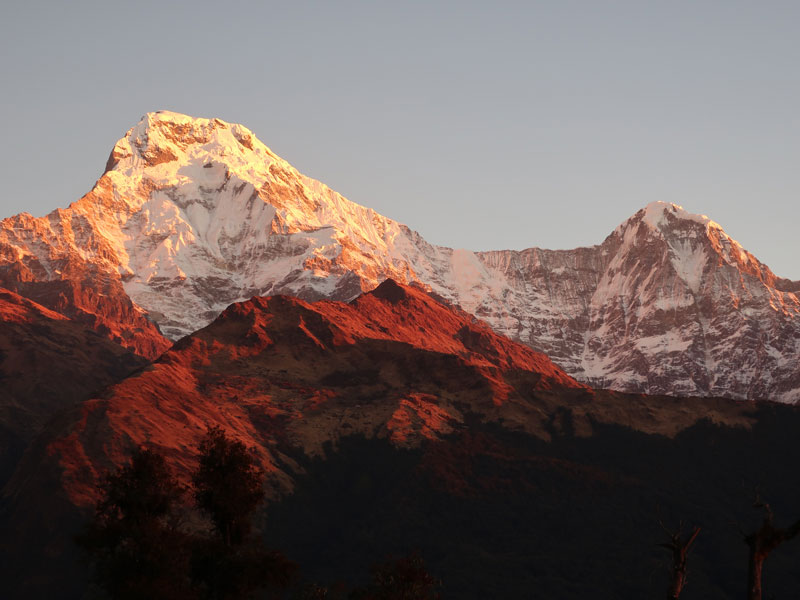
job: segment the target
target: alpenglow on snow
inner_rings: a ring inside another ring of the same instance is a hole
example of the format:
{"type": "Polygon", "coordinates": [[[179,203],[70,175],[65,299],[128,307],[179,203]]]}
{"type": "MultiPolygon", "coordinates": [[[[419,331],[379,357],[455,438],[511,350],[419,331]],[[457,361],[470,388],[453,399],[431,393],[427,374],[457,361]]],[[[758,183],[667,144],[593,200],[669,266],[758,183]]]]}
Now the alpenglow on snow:
{"type": "Polygon", "coordinates": [[[201,119],[164,111],[148,114],[115,144],[105,172],[85,197],[40,219],[21,214],[3,221],[0,227],[0,284],[16,290],[21,278],[44,285],[80,276],[81,270],[107,285],[121,285],[135,308],[157,324],[172,341],[204,326],[229,305],[256,295],[288,294],[311,300],[326,298],[348,301],[389,277],[404,283],[415,283],[486,321],[493,329],[545,353],[572,376],[589,385],[634,392],[800,401],[800,374],[796,368],[800,350],[800,283],[780,279],[707,217],[690,214],[675,204],[651,203],[620,225],[599,245],[576,249],[473,252],[434,246],[406,226],[346,199],[319,182],[304,176],[261,143],[247,128],[215,119],[201,119]]]}

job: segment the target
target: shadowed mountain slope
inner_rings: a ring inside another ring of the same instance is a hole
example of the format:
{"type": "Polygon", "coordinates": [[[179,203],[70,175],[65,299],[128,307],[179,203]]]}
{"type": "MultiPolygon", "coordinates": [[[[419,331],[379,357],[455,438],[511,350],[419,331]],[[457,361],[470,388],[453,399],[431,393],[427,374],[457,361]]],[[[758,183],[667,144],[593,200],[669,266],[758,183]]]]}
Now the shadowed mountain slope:
{"type": "MultiPolygon", "coordinates": [[[[668,448],[670,469],[684,456],[669,449],[688,431],[706,425],[747,435],[760,421],[751,404],[728,400],[652,397],[591,390],[572,379],[543,355],[499,335],[467,313],[440,302],[422,289],[388,280],[348,304],[323,300],[312,303],[289,297],[258,297],[231,306],[207,327],[183,339],[153,363],[65,413],[34,442],[3,492],[2,534],[6,564],[21,580],[10,597],[29,597],[59,588],[67,598],[82,593],[86,571],[76,566],[70,538],[97,498],[97,485],[105,473],[126,461],[132,448],[143,445],[162,451],[183,482],[196,464],[197,444],[208,426],[219,426],[254,449],[266,472],[268,497],[287,509],[287,521],[302,529],[291,506],[294,492],[326,480],[325,462],[361,439],[388,478],[397,465],[397,484],[422,503],[406,516],[417,522],[430,498],[427,489],[443,502],[453,497],[454,517],[471,514],[460,498],[485,493],[495,511],[522,510],[517,502],[503,508],[506,499],[526,499],[532,512],[541,510],[527,480],[545,463],[568,472],[568,481],[537,482],[549,488],[548,502],[566,504],[570,494],[595,480],[618,481],[604,471],[617,469],[644,448],[668,448]],[[596,447],[602,458],[600,467],[587,466],[593,451],[588,450],[573,465],[557,442],[566,438],[588,449],[602,432],[633,431],[633,437],[620,434],[596,447]],[[404,484],[401,471],[409,455],[426,475],[404,484]],[[529,449],[507,456],[506,439],[529,449]],[[551,458],[526,458],[532,449],[551,458]]],[[[343,463],[331,462],[331,468],[356,477],[360,463],[345,451],[343,463]]],[[[491,538],[463,522],[477,548],[491,538]]],[[[709,446],[708,469],[722,468],[709,446]]],[[[410,524],[398,516],[396,534],[410,524]]],[[[448,535],[448,529],[431,528],[431,535],[448,535]]],[[[628,494],[639,488],[619,487],[628,494]]],[[[591,514],[602,519],[602,509],[591,514]]]]}

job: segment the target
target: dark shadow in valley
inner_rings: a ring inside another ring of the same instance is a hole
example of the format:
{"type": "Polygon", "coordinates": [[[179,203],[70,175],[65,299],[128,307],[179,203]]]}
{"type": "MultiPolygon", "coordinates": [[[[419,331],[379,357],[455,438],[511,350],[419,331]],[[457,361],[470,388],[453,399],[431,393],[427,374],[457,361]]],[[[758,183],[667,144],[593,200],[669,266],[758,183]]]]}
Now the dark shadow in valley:
{"type": "MultiPolygon", "coordinates": [[[[670,556],[657,545],[665,540],[663,524],[675,528],[679,522],[703,527],[688,560],[688,582],[681,599],[720,599],[744,596],[747,579],[747,549],[741,533],[756,528],[763,514],[753,508],[754,490],[771,503],[778,526],[800,518],[800,446],[795,439],[800,427],[800,412],[789,407],[766,404],[757,410],[758,421],[752,429],[723,427],[703,420],[673,439],[640,433],[622,426],[594,424],[594,436],[582,439],[571,434],[569,410],[554,416],[554,440],[547,442],[493,425],[473,423],[467,430],[417,449],[396,449],[385,440],[347,437],[334,449],[328,447],[327,458],[305,459],[295,494],[269,507],[266,534],[270,547],[279,547],[300,564],[307,579],[322,583],[341,581],[361,584],[368,576],[367,566],[389,555],[401,556],[418,550],[433,574],[444,581],[444,598],[627,598],[664,597],[669,583],[670,556]]],[[[765,570],[765,597],[795,597],[800,591],[800,541],[793,541],[771,554],[765,570]]]]}

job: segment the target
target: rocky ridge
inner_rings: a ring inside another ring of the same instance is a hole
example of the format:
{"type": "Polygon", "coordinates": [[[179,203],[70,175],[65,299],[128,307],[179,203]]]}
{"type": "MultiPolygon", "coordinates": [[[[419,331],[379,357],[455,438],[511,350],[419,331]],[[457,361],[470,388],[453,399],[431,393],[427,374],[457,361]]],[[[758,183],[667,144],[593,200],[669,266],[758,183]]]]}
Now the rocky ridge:
{"type": "MultiPolygon", "coordinates": [[[[591,390],[568,376],[545,356],[497,334],[470,315],[440,303],[423,291],[388,280],[349,304],[323,300],[311,303],[287,296],[259,297],[230,306],[210,325],[182,339],[156,361],[74,408],[42,437],[37,461],[51,466],[35,469],[60,473],[60,485],[75,506],[90,506],[94,501],[100,476],[107,468],[123,463],[131,448],[146,444],[163,450],[177,471],[185,475],[193,468],[197,444],[208,426],[216,425],[230,431],[256,451],[270,477],[274,494],[288,487],[295,468],[287,454],[321,455],[326,445],[352,434],[389,439],[396,446],[414,445],[452,433],[472,417],[548,437],[546,424],[557,403],[571,396],[577,403],[576,416],[591,408],[591,390]]],[[[24,494],[28,475],[23,468],[8,489],[24,494]]]]}

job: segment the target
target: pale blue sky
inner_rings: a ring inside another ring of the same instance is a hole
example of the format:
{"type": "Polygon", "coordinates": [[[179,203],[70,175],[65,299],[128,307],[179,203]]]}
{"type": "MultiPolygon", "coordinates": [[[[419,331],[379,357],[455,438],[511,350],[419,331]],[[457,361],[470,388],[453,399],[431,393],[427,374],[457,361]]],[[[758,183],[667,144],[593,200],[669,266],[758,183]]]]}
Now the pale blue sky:
{"type": "Polygon", "coordinates": [[[405,223],[434,243],[477,250],[530,247],[566,248],[599,243],[615,226],[652,200],[670,201],[708,215],[781,276],[800,279],[800,34],[800,2],[679,1],[419,2],[6,2],[0,14],[0,108],[4,117],[0,150],[0,217],[26,210],[40,216],[87,193],[102,170],[113,143],[147,111],[164,109],[243,123],[271,148],[308,175],[321,180],[349,198],[405,223]]]}

